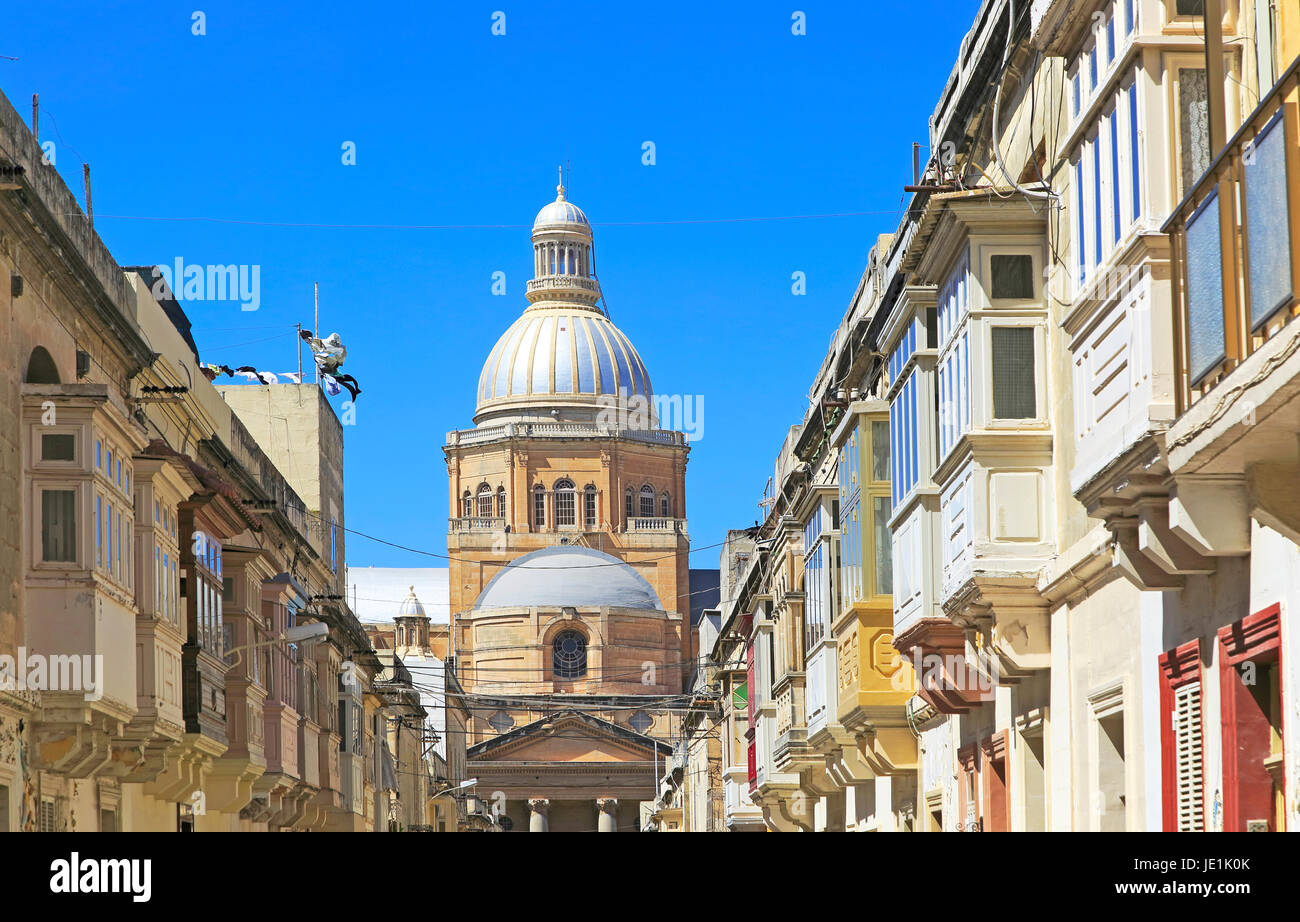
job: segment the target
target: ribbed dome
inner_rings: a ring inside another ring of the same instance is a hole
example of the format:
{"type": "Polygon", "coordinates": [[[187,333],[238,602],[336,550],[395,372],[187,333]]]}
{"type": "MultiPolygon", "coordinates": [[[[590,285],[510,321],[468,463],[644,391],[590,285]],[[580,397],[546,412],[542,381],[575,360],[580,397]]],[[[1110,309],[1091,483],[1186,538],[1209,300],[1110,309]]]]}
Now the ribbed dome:
{"type": "Polygon", "coordinates": [[[575,205],[565,200],[561,194],[560,198],[544,206],[538,213],[534,223],[534,229],[542,227],[553,227],[559,225],[577,225],[589,231],[590,226],[587,218],[581,209],[575,205]]]}
{"type": "Polygon", "coordinates": [[[414,586],[410,586],[408,596],[401,604],[397,617],[426,617],[425,609],[416,596],[414,592],[414,586]]]}
{"type": "Polygon", "coordinates": [[[483,367],[478,390],[479,409],[489,401],[530,396],[617,395],[650,397],[652,393],[648,372],[631,342],[607,317],[594,311],[556,307],[528,309],[500,338],[483,367]]]}
{"type": "Polygon", "coordinates": [[[494,576],[481,593],[474,606],[474,610],[524,607],[557,608],[562,607],[589,608],[606,606],[651,610],[664,610],[653,588],[632,566],[596,549],[571,545],[558,545],[531,552],[512,562],[494,576]]]}

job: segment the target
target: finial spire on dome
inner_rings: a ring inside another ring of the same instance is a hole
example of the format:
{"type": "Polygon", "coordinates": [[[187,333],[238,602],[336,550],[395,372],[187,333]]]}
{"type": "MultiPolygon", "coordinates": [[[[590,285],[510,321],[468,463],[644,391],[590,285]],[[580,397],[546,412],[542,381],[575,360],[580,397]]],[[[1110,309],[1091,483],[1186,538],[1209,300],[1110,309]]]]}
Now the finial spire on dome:
{"type": "Polygon", "coordinates": [[[559,179],[556,190],[557,192],[557,197],[556,201],[565,201],[565,187],[563,183],[563,167],[561,164],[558,168],[559,179]]]}

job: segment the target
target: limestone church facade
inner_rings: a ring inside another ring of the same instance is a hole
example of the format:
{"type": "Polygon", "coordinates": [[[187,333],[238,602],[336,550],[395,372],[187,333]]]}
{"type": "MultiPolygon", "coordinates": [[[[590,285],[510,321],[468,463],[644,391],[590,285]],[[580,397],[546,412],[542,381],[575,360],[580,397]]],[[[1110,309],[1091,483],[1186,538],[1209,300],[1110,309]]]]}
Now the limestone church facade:
{"type": "Polygon", "coordinates": [[[633,831],[640,826],[640,804],[655,797],[655,782],[671,749],[668,741],[690,666],[691,646],[685,480],[688,446],[684,434],[658,428],[649,373],[635,347],[608,317],[597,278],[592,226],[560,185],[555,200],[541,209],[533,226],[534,276],[526,288],[529,305],[490,351],[478,381],[475,428],[449,433],[445,447],[451,503],[449,534],[452,664],[466,695],[468,775],[478,778],[477,795],[515,831],[633,831]]]}

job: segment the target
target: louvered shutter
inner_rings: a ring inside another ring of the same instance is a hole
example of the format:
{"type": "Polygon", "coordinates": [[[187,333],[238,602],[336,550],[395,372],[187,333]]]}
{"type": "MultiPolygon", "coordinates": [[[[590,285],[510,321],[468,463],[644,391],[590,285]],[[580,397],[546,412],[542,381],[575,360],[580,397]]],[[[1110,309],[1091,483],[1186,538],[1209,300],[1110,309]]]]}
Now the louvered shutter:
{"type": "Polygon", "coordinates": [[[1172,719],[1175,747],[1177,798],[1177,827],[1179,831],[1204,831],[1203,786],[1203,751],[1200,682],[1190,682],[1174,690],[1174,705],[1172,719]]]}

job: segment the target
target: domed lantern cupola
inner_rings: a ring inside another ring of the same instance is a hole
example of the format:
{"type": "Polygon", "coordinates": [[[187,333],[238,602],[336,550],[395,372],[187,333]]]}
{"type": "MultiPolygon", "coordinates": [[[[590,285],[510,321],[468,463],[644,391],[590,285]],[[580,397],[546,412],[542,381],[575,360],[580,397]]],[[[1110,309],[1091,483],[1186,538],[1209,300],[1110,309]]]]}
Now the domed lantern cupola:
{"type": "Polygon", "coordinates": [[[410,586],[408,596],[401,604],[395,620],[397,646],[398,650],[409,649],[425,650],[429,647],[430,620],[425,611],[414,590],[414,586],[410,586]]]}
{"type": "Polygon", "coordinates": [[[627,408],[626,425],[633,430],[658,428],[649,373],[631,341],[614,324],[603,306],[602,291],[594,273],[593,230],[584,212],[568,200],[562,179],[554,199],[538,212],[532,230],[536,276],[526,284],[529,306],[498,340],[485,362],[479,379],[475,423],[481,427],[513,422],[590,424],[612,417],[615,425],[623,425],[624,416],[607,413],[612,406],[627,408]]]}
{"type": "Polygon", "coordinates": [[[551,300],[588,304],[594,307],[602,295],[594,274],[591,225],[582,210],[567,200],[562,178],[556,188],[557,198],[542,208],[535,219],[532,234],[535,256],[534,278],[527,285],[527,299],[533,304],[551,300]]]}

